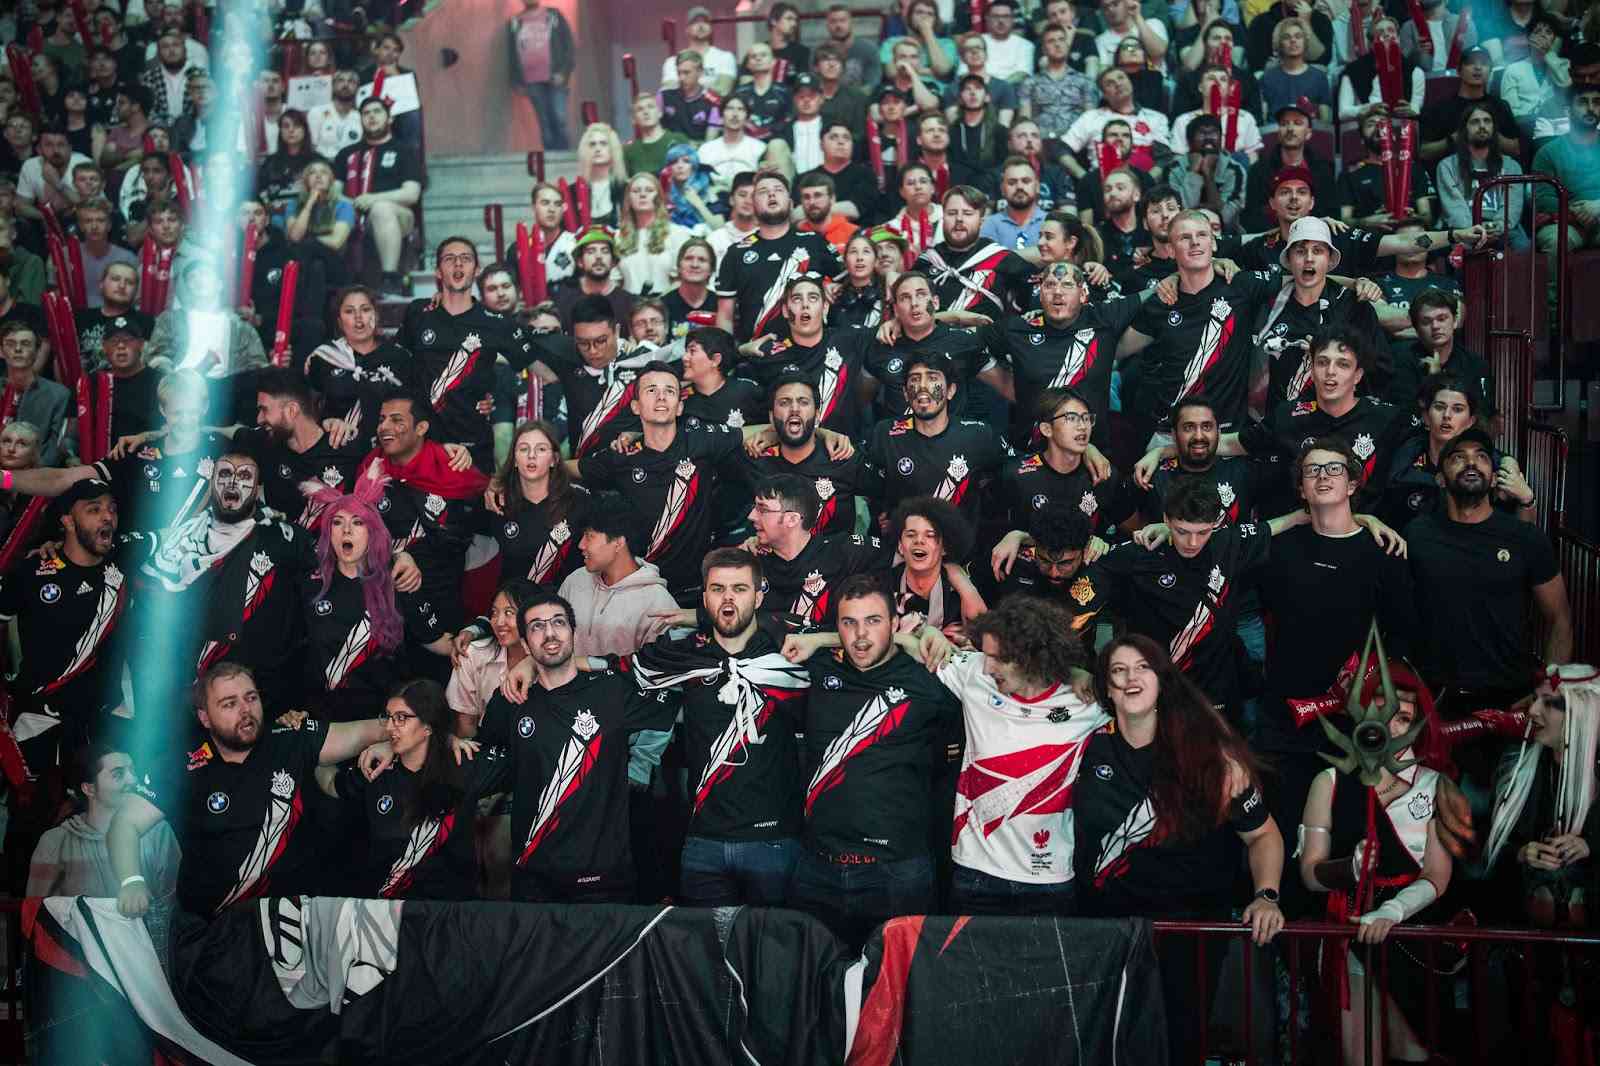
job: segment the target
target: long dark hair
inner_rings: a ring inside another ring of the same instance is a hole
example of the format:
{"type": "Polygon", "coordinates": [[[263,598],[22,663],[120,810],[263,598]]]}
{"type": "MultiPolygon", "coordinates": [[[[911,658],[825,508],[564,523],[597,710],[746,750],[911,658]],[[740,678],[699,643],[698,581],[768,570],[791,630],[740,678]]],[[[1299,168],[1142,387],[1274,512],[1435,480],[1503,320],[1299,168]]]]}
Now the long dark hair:
{"type": "Polygon", "coordinates": [[[413,828],[424,819],[442,817],[455,809],[463,793],[459,772],[450,745],[455,715],[449,705],[443,688],[435,680],[417,679],[401,683],[391,692],[390,699],[400,699],[422,724],[431,728],[425,761],[417,777],[417,787],[402,813],[407,826],[413,828]]]}
{"type": "Polygon", "coordinates": [[[1159,691],[1150,792],[1156,818],[1156,839],[1194,840],[1216,829],[1226,821],[1230,799],[1226,791],[1230,763],[1238,765],[1259,785],[1264,772],[1240,735],[1219,714],[1201,689],[1174,665],[1164,647],[1143,634],[1128,633],[1110,642],[1099,654],[1096,675],[1097,696],[1103,708],[1113,708],[1108,681],[1111,654],[1124,647],[1132,648],[1149,663],[1159,683],[1159,691]]]}
{"type": "Polygon", "coordinates": [[[548,520],[552,527],[565,518],[572,498],[572,481],[563,463],[561,453],[561,435],[552,424],[543,420],[528,420],[516,425],[508,455],[497,476],[506,494],[505,511],[508,516],[532,504],[523,496],[516,464],[516,446],[522,437],[531,432],[538,432],[545,436],[552,447],[555,459],[548,476],[548,520]]]}
{"type": "Polygon", "coordinates": [[[1489,143],[1486,171],[1481,174],[1474,168],[1471,150],[1468,144],[1466,133],[1467,124],[1473,115],[1480,111],[1488,114],[1493,122],[1496,114],[1488,106],[1486,101],[1474,101],[1463,109],[1458,121],[1455,153],[1460,177],[1466,198],[1470,201],[1479,183],[1486,183],[1500,176],[1503,168],[1503,156],[1499,144],[1498,123],[1489,143]]]}

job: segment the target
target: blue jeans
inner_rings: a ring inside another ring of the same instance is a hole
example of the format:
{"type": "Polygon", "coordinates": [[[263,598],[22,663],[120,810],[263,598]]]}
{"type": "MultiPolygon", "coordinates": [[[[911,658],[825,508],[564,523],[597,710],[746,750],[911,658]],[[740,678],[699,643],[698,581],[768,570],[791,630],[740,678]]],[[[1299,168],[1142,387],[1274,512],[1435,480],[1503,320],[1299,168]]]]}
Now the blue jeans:
{"type": "Polygon", "coordinates": [[[684,904],[694,906],[731,906],[743,904],[777,906],[784,904],[800,847],[795,838],[752,841],[726,841],[688,835],[682,851],[680,897],[684,904]]]}
{"type": "MultiPolygon", "coordinates": [[[[1236,633],[1250,662],[1258,672],[1264,669],[1266,645],[1264,619],[1258,610],[1240,616],[1236,623],[1236,633]]],[[[1251,696],[1242,702],[1240,730],[1246,739],[1253,739],[1256,732],[1260,708],[1260,696],[1251,696]]]]}
{"type": "Polygon", "coordinates": [[[927,913],[934,904],[933,860],[928,856],[869,863],[836,863],[802,847],[790,889],[788,905],[815,915],[844,939],[860,944],[875,925],[894,916],[927,913]]]}
{"type": "Polygon", "coordinates": [[[563,151],[571,147],[567,123],[568,103],[568,89],[564,86],[559,87],[550,83],[535,83],[524,86],[524,90],[531,102],[539,122],[543,149],[549,151],[563,151]]]}
{"type": "Polygon", "coordinates": [[[953,867],[950,910],[961,915],[1003,915],[1021,916],[1044,915],[1071,915],[1075,910],[1075,883],[1071,881],[1051,884],[1037,884],[1004,879],[957,864],[953,867]]]}

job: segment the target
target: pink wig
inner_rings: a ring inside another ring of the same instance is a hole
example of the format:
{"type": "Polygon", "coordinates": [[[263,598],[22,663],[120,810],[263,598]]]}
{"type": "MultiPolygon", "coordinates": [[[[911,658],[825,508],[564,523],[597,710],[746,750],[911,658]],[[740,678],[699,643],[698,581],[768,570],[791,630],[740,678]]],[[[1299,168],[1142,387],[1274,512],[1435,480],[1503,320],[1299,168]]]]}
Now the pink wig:
{"type": "Polygon", "coordinates": [[[404,636],[404,625],[397,606],[391,570],[393,542],[376,505],[388,480],[358,475],[353,494],[343,494],[322,484],[313,492],[309,482],[303,487],[320,509],[317,547],[319,587],[317,599],[324,597],[331,585],[337,562],[331,541],[333,516],[343,513],[362,520],[368,532],[368,548],[359,568],[365,609],[380,649],[390,653],[399,646],[404,636]]]}

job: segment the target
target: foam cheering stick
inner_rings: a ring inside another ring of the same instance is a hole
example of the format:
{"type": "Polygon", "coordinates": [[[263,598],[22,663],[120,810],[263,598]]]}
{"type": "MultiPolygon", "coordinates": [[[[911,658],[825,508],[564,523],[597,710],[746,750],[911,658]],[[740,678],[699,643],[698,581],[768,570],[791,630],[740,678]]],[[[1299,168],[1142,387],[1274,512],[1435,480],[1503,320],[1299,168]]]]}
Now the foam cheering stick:
{"type": "Polygon", "coordinates": [[[300,263],[292,261],[284,268],[271,359],[274,366],[285,369],[290,363],[289,346],[300,263]]]}
{"type": "Polygon", "coordinates": [[[876,178],[877,184],[881,192],[885,187],[885,167],[883,158],[880,128],[876,120],[868,116],[866,123],[866,131],[869,162],[876,178]]]}
{"type": "Polygon", "coordinates": [[[526,223],[520,222],[516,226],[515,234],[517,255],[519,288],[524,303],[531,307],[536,302],[533,297],[532,261],[534,255],[533,246],[529,228],[526,223]]]}
{"type": "Polygon", "coordinates": [[[563,229],[569,232],[576,232],[578,228],[576,212],[571,197],[571,190],[567,179],[563,177],[558,180],[557,186],[562,198],[563,206],[563,229]]]}
{"type": "Polygon", "coordinates": [[[93,48],[93,42],[88,21],[86,9],[82,0],[71,0],[70,7],[76,29],[85,48],[93,48]]]}
{"type": "Polygon", "coordinates": [[[1406,99],[1402,82],[1402,63],[1397,42],[1390,40],[1382,40],[1375,43],[1375,62],[1383,103],[1392,110],[1406,99]]]}
{"type": "Polygon", "coordinates": [[[591,204],[591,189],[590,184],[586,179],[580,178],[575,182],[574,189],[575,196],[577,203],[577,210],[581,229],[587,229],[592,225],[591,204]]]}
{"type": "Polygon", "coordinates": [[[91,463],[104,458],[110,451],[112,444],[111,435],[115,376],[107,369],[80,378],[80,389],[87,385],[89,405],[93,415],[93,426],[91,435],[86,439],[80,428],[80,441],[87,450],[82,453],[84,463],[91,463]]]}
{"type": "Polygon", "coordinates": [[[140,273],[139,296],[140,310],[146,314],[157,315],[166,308],[170,278],[170,269],[172,250],[159,247],[152,236],[147,235],[141,246],[140,255],[140,273]]]}
{"type": "Polygon", "coordinates": [[[1408,0],[1409,12],[1416,32],[1418,48],[1431,53],[1434,47],[1427,19],[1422,6],[1419,0],[1408,0]]]}
{"type": "Polygon", "coordinates": [[[984,27],[988,3],[987,0],[970,0],[969,10],[970,28],[975,31],[979,31],[984,27]]]}
{"type": "Polygon", "coordinates": [[[1392,127],[1386,117],[1379,122],[1377,132],[1380,148],[1380,162],[1383,170],[1385,209],[1391,217],[1399,218],[1396,199],[1397,187],[1395,180],[1395,158],[1392,127]]]}
{"type": "Polygon", "coordinates": [[[1101,178],[1102,180],[1123,164],[1124,160],[1117,146],[1103,139],[1098,146],[1098,156],[1101,178]]]}
{"type": "Polygon", "coordinates": [[[71,306],[60,292],[49,292],[43,295],[42,306],[46,319],[47,328],[55,354],[57,380],[69,389],[74,389],[82,375],[82,361],[75,321],[71,306]]]}
{"type": "Polygon", "coordinates": [[[1401,123],[1398,149],[1396,153],[1395,174],[1396,191],[1395,200],[1398,209],[1395,218],[1403,218],[1409,216],[1412,179],[1412,161],[1414,149],[1416,122],[1408,120],[1401,123]]]}
{"type": "Polygon", "coordinates": [[[30,52],[34,55],[42,54],[44,50],[45,40],[42,30],[42,28],[39,24],[35,24],[32,28],[28,36],[28,47],[30,52]]]}
{"type": "Polygon", "coordinates": [[[383,99],[382,92],[386,77],[386,73],[381,66],[377,68],[374,74],[372,86],[372,97],[383,99]]]}
{"type": "Polygon", "coordinates": [[[189,175],[180,156],[174,152],[168,152],[167,161],[172,178],[177,199],[185,218],[189,218],[192,200],[192,191],[189,185],[189,175]]]}
{"type": "Polygon", "coordinates": [[[243,243],[238,280],[236,303],[241,308],[250,303],[252,298],[254,270],[257,257],[257,247],[258,235],[256,227],[252,224],[247,224],[244,228],[243,243]]]}
{"type": "Polygon", "coordinates": [[[1471,14],[1470,9],[1463,7],[1458,18],[1456,26],[1451,39],[1446,67],[1447,70],[1458,71],[1465,46],[1465,40],[1471,24],[1471,14]]]}
{"type": "Polygon", "coordinates": [[[6,47],[6,57],[13,80],[25,110],[31,114],[38,115],[42,112],[41,101],[31,71],[31,59],[27,50],[19,45],[14,44],[6,47]]]}

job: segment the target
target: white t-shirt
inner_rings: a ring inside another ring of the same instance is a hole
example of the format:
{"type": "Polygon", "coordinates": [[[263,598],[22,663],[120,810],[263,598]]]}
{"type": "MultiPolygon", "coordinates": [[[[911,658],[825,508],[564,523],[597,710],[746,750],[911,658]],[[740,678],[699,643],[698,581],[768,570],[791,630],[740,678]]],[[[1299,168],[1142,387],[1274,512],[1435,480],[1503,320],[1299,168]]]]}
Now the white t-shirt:
{"type": "Polygon", "coordinates": [[[621,258],[619,265],[622,273],[623,287],[632,294],[662,296],[674,286],[677,255],[682,246],[691,236],[689,229],[670,223],[663,250],[657,254],[648,251],[649,237],[647,232],[639,232],[636,250],[621,258]]]}
{"type": "MultiPolygon", "coordinates": [[[[1129,36],[1138,36],[1131,23],[1129,29],[1123,33],[1107,28],[1095,37],[1102,70],[1115,64],[1116,51],[1120,41],[1129,36]]],[[[1170,37],[1165,25],[1160,19],[1146,19],[1145,23],[1163,42],[1170,42],[1170,37]]],[[[1165,69],[1164,61],[1161,69],[1165,69]]]]}
{"type": "Polygon", "coordinates": [[[966,746],[955,800],[952,857],[957,864],[1005,880],[1035,884],[1060,884],[1072,880],[1074,827],[1071,794],[1089,738],[1111,721],[1097,703],[1082,701],[1063,683],[1031,702],[1001,695],[983,669],[986,656],[977,652],[958,652],[939,672],[940,681],[962,701],[966,746]]]}
{"type": "Polygon", "coordinates": [[[1008,38],[1002,41],[987,34],[983,35],[987,50],[986,73],[992,77],[1012,80],[1034,73],[1035,65],[1035,44],[1014,31],[1008,38]]]}
{"type": "MultiPolygon", "coordinates": [[[[18,197],[36,205],[44,197],[47,191],[43,170],[43,157],[36,155],[24,161],[19,169],[16,191],[18,197]]],[[[64,192],[71,188],[71,174],[77,166],[91,163],[90,158],[75,152],[70,155],[69,162],[56,185],[57,189],[64,192]]]]}
{"type": "Polygon", "coordinates": [[[1073,122],[1063,139],[1072,151],[1081,152],[1086,146],[1099,143],[1104,126],[1114,119],[1126,121],[1130,124],[1135,147],[1146,147],[1169,141],[1170,134],[1167,116],[1148,108],[1140,108],[1132,115],[1122,114],[1102,107],[1086,111],[1073,122]]]}
{"type": "Polygon", "coordinates": [[[819,117],[808,121],[799,119],[793,123],[791,135],[789,139],[792,146],[796,174],[802,174],[821,166],[823,160],[820,140],[823,126],[822,119],[819,117]]]}
{"type": "MultiPolygon", "coordinates": [[[[702,56],[703,64],[701,81],[703,85],[710,85],[717,79],[723,77],[737,81],[737,59],[731,52],[713,46],[702,56]]],[[[664,60],[660,81],[660,88],[672,88],[678,84],[676,61],[678,53],[671,54],[664,60]]]]}
{"type": "Polygon", "coordinates": [[[342,149],[362,140],[363,134],[358,110],[353,107],[342,117],[331,102],[312,108],[307,117],[313,147],[321,155],[330,160],[342,149]]]}
{"type": "Polygon", "coordinates": [[[715,182],[726,188],[738,174],[755,171],[767,147],[766,142],[747,135],[733,146],[723,136],[709,140],[697,150],[701,164],[712,168],[715,182]]]}
{"type": "Polygon", "coordinates": [[[721,260],[728,249],[752,233],[756,231],[755,227],[745,231],[738,230],[731,221],[710,234],[706,239],[712,246],[716,256],[717,266],[720,267],[721,260]]]}
{"type": "MultiPolygon", "coordinates": [[[[1255,117],[1244,108],[1240,108],[1236,116],[1237,124],[1234,152],[1243,153],[1259,152],[1263,146],[1263,140],[1255,117]]],[[[1186,136],[1189,123],[1202,111],[1194,110],[1178,116],[1172,126],[1169,144],[1173,151],[1181,156],[1186,156],[1188,152],[1186,136]]]]}

